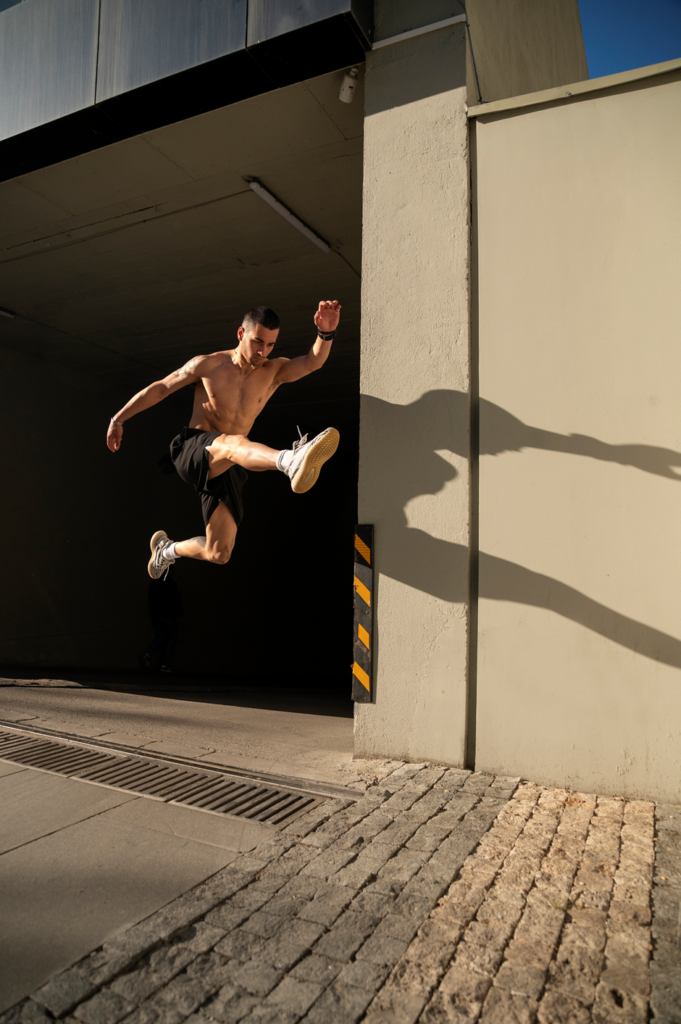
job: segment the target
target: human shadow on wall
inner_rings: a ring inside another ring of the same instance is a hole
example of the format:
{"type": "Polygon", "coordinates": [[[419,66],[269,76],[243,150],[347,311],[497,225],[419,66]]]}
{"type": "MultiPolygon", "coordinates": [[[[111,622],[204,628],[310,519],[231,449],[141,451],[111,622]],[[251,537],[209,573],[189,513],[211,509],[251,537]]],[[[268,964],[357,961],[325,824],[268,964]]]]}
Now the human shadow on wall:
{"type": "MultiPolygon", "coordinates": [[[[458,475],[456,469],[437,451],[450,451],[462,457],[468,457],[469,415],[468,396],[458,391],[434,390],[407,406],[396,405],[371,396],[362,396],[362,436],[364,443],[360,483],[368,477],[381,482],[380,520],[375,541],[381,574],[451,603],[461,603],[467,600],[469,552],[465,545],[440,539],[420,529],[409,526],[405,509],[411,498],[438,493],[458,475]]],[[[650,659],[681,668],[681,640],[617,612],[564,583],[497,556],[479,552],[479,597],[515,602],[552,611],[650,659]]],[[[480,453],[491,454],[531,447],[603,458],[613,461],[676,479],[672,466],[681,465],[680,453],[644,445],[613,446],[577,435],[561,435],[528,426],[494,404],[481,401],[481,418],[484,422],[485,446],[480,453]]],[[[452,500],[452,516],[456,515],[456,501],[452,500]]]]}

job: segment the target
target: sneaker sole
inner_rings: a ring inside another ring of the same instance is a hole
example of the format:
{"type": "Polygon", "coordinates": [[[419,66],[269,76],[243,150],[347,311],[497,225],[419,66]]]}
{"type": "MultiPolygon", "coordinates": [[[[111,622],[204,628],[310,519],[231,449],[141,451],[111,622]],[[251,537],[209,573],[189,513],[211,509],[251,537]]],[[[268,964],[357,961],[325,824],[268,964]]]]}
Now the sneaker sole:
{"type": "Polygon", "coordinates": [[[340,435],[336,428],[328,428],[309,449],[291,482],[291,486],[294,493],[303,493],[309,490],[317,481],[320,471],[325,462],[334,454],[338,447],[340,435]]]}
{"type": "Polygon", "coordinates": [[[154,533],[150,541],[150,547],[152,554],[148,564],[148,573],[152,579],[159,578],[154,576],[152,571],[155,554],[155,549],[162,537],[167,539],[167,533],[161,530],[154,533]]]}

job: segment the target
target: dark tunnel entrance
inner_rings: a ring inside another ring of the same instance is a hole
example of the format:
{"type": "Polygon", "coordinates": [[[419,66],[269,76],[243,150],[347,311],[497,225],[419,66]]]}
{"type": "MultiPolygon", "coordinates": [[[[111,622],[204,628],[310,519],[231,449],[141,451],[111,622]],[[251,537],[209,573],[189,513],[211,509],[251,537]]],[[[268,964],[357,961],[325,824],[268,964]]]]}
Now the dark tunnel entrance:
{"type": "Polygon", "coordinates": [[[225,569],[183,559],[176,568],[184,609],[175,661],[177,672],[220,677],[228,683],[323,689],[343,696],[350,692],[352,617],[352,545],[357,503],[363,99],[360,88],[351,107],[337,100],[340,71],[171,125],[0,184],[0,303],[18,314],[0,322],[5,437],[15,436],[20,423],[26,445],[6,445],[2,461],[17,498],[5,510],[5,528],[16,540],[7,556],[0,662],[5,666],[131,672],[150,636],[146,607],[148,539],[159,528],[176,540],[203,532],[199,498],[176,476],[165,476],[157,466],[171,439],[189,419],[190,387],[128,423],[121,451],[113,456],[104,444],[107,420],[136,390],[182,365],[190,356],[231,346],[244,311],[263,302],[281,317],[280,355],[303,354],[315,339],[312,317],[320,298],[339,298],[343,307],[340,332],[325,368],[310,377],[279,389],[256,423],[251,437],[274,447],[290,447],[299,427],[311,437],[330,424],[341,430],[341,447],[311,492],[295,496],[281,473],[251,474],[245,492],[245,516],[231,562],[225,569]],[[253,193],[247,179],[255,176],[332,247],[325,254],[253,193]],[[26,446],[43,452],[38,464],[26,458],[26,446]]]}

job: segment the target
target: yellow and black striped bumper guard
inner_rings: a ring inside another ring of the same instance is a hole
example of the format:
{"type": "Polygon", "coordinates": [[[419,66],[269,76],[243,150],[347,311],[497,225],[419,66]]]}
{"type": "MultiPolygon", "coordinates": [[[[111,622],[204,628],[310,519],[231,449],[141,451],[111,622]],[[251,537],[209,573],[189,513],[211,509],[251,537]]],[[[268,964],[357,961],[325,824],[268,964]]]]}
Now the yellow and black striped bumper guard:
{"type": "Polygon", "coordinates": [[[354,654],[352,688],[352,700],[360,702],[371,702],[373,698],[373,669],[372,646],[373,598],[373,526],[364,524],[356,527],[354,541],[354,654]]]}

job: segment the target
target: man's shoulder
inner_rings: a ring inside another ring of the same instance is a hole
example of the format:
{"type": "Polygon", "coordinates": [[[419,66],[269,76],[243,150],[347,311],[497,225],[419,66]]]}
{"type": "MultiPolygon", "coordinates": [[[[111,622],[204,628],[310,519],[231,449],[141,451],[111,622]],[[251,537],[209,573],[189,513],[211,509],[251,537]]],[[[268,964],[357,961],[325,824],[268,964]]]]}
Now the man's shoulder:
{"type": "Polygon", "coordinates": [[[197,362],[203,370],[213,370],[218,368],[232,365],[233,350],[223,350],[197,357],[197,362]]]}

